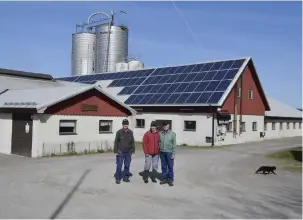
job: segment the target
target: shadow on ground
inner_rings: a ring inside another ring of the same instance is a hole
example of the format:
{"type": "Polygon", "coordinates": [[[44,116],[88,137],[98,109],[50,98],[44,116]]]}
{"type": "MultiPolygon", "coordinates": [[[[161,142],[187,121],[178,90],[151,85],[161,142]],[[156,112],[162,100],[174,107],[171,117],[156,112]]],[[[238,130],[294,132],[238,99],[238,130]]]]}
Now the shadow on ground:
{"type": "Polygon", "coordinates": [[[144,182],[145,178],[148,179],[152,179],[150,180],[155,179],[161,181],[163,180],[162,174],[156,171],[151,171],[153,172],[147,171],[149,172],[142,171],[138,173],[140,174],[139,175],[143,178],[142,179],[144,182]]]}
{"type": "Polygon", "coordinates": [[[75,193],[86,177],[90,171],[91,170],[86,170],[81,177],[77,183],[73,188],[71,191],[62,202],[60,205],[51,216],[50,219],[56,219],[58,215],[62,212],[63,208],[65,207],[72,197],[74,193],[75,193]]]}

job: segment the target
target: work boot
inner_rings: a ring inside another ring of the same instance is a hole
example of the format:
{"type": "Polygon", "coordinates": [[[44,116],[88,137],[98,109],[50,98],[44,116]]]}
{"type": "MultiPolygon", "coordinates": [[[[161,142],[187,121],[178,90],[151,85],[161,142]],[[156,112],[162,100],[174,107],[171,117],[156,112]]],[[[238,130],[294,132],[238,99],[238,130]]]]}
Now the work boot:
{"type": "Polygon", "coordinates": [[[165,179],[161,181],[160,182],[161,185],[166,184],[169,182],[165,179]]]}
{"type": "Polygon", "coordinates": [[[116,180],[116,182],[115,180],[116,184],[120,184],[120,180],[116,180]]]}
{"type": "Polygon", "coordinates": [[[172,187],[173,186],[173,182],[168,182],[168,185],[172,187]]]}
{"type": "Polygon", "coordinates": [[[130,182],[129,178],[130,177],[126,176],[124,178],[123,176],[123,181],[126,182],[130,182]]]}

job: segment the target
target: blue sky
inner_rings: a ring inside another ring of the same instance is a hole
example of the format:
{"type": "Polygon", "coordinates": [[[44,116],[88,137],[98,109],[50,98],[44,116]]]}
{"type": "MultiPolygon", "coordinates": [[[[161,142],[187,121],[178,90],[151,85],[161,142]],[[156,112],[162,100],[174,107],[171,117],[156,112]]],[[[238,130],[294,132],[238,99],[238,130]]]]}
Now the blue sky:
{"type": "Polygon", "coordinates": [[[70,75],[71,36],[75,31],[75,25],[86,20],[91,13],[98,11],[110,12],[111,9],[128,11],[126,16],[122,14],[117,18],[118,22],[128,25],[130,29],[129,50],[130,55],[137,56],[144,61],[146,67],[152,67],[184,64],[198,62],[251,56],[253,59],[267,95],[296,107],[302,106],[302,52],[302,7],[300,2],[176,2],[176,4],[194,32],[196,37],[188,30],[183,19],[178,13],[171,2],[0,2],[0,67],[47,73],[51,74],[56,77],[70,75]]]}

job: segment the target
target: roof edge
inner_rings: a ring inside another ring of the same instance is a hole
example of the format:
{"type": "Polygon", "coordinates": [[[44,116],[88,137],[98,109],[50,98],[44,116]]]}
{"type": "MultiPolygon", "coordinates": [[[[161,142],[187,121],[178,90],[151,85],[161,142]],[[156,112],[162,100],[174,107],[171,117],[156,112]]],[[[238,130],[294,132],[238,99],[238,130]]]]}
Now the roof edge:
{"type": "Polygon", "coordinates": [[[262,90],[258,92],[261,92],[261,96],[265,99],[262,99],[263,103],[265,106],[265,111],[270,111],[271,109],[267,98],[266,93],[265,93],[263,88],[259,77],[257,72],[253,61],[252,58],[251,58],[247,65],[247,67],[250,63],[251,65],[254,73],[253,74],[255,75],[257,82],[256,81],[258,89],[262,90]]]}
{"type": "Polygon", "coordinates": [[[120,101],[114,97],[110,95],[101,88],[102,87],[98,85],[94,85],[93,87],[106,96],[120,105],[129,110],[132,114],[132,115],[136,115],[137,113],[137,111],[132,108],[124,103],[120,101]]]}
{"type": "Polygon", "coordinates": [[[47,103],[36,107],[37,111],[42,113],[49,107],[59,103],[65,100],[67,100],[76,96],[83,93],[93,89],[99,90],[98,91],[109,98],[123,107],[128,110],[129,110],[132,115],[135,115],[137,112],[135,110],[123,103],[122,103],[112,96],[103,91],[100,86],[92,85],[81,89],[78,91],[69,95],[58,99],[52,102],[47,103]]]}
{"type": "Polygon", "coordinates": [[[245,61],[244,61],[242,65],[239,69],[237,73],[233,79],[229,86],[225,91],[218,103],[221,107],[222,106],[228,97],[230,93],[236,84],[238,80],[243,73],[250,60],[252,59],[251,57],[247,57],[245,61]]]}
{"type": "Polygon", "coordinates": [[[288,117],[284,116],[265,116],[267,115],[263,116],[266,118],[264,119],[280,119],[284,120],[282,119],[287,120],[301,120],[301,122],[303,117],[302,116],[300,117],[296,117],[286,116],[288,117]]]}
{"type": "Polygon", "coordinates": [[[253,69],[251,72],[255,75],[256,79],[256,82],[255,82],[262,98],[263,103],[265,107],[265,111],[270,111],[270,106],[263,88],[257,72],[253,62],[252,57],[248,57],[245,62],[244,62],[236,75],[227,89],[221,98],[219,102],[220,105],[222,106],[226,100],[228,96],[232,90],[235,86],[237,82],[241,76],[244,72],[245,68],[249,66],[251,63],[251,65],[253,69]]]}

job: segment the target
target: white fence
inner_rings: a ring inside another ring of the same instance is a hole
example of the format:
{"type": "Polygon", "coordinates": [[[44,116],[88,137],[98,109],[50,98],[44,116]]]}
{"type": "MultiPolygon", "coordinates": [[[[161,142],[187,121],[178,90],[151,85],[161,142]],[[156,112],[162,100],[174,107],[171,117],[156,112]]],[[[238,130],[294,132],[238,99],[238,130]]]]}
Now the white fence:
{"type": "Polygon", "coordinates": [[[43,143],[42,152],[42,156],[61,155],[67,153],[80,153],[78,154],[84,153],[101,152],[112,151],[114,147],[114,142],[112,141],[104,140],[102,141],[89,141],[75,142],[55,143],[43,143]]]}

